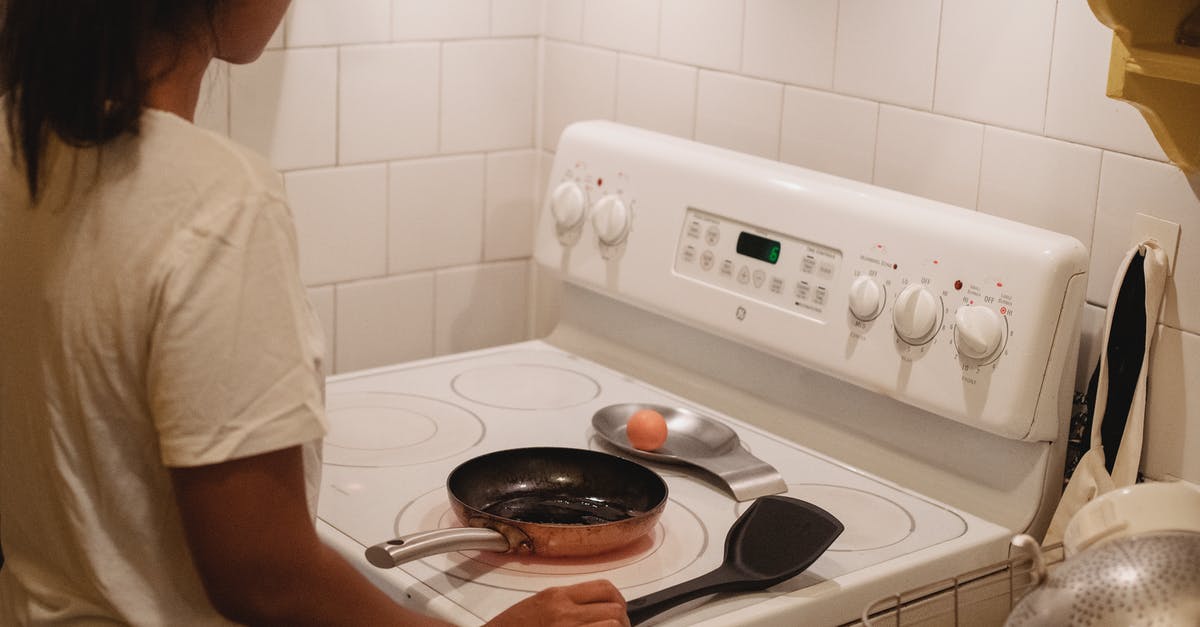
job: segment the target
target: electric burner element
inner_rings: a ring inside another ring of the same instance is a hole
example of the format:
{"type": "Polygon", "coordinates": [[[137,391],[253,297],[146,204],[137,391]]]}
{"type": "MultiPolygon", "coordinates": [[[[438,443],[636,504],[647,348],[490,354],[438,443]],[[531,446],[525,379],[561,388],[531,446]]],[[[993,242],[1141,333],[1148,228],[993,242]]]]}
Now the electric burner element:
{"type": "Polygon", "coordinates": [[[326,401],[330,429],[324,444],[324,462],[332,465],[371,467],[416,465],[442,459],[471,448],[480,441],[484,433],[483,424],[477,416],[462,407],[434,399],[415,395],[380,392],[358,392],[329,395],[326,401]]]}
{"type": "Polygon", "coordinates": [[[551,410],[568,408],[584,404],[596,398],[600,392],[600,385],[592,378],[573,370],[533,364],[516,364],[482,367],[464,372],[455,377],[451,383],[453,390],[463,398],[488,406],[505,409],[534,410],[551,410]]]}
{"type": "MultiPolygon", "coordinates": [[[[479,551],[453,552],[422,558],[418,564],[459,579],[491,587],[530,592],[538,591],[550,585],[567,585],[604,576],[620,587],[648,584],[687,568],[704,552],[709,542],[708,532],[697,514],[678,501],[670,499],[659,522],[650,534],[626,547],[597,556],[578,558],[552,558],[479,551]]],[[[445,488],[437,488],[427,492],[405,506],[397,517],[395,527],[397,537],[425,530],[462,526],[448,506],[445,488]]]]}

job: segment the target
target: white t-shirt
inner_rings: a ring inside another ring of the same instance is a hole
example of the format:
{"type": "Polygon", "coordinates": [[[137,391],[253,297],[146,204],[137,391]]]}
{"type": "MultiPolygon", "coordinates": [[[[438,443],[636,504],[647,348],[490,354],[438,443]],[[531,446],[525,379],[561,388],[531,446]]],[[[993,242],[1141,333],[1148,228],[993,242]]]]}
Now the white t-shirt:
{"type": "Polygon", "coordinates": [[[15,169],[7,131],[0,127],[0,541],[6,560],[0,571],[0,625],[67,622],[73,624],[204,625],[225,623],[208,602],[186,546],[168,468],[205,465],[304,444],[310,508],[315,511],[319,443],[326,430],[323,406],[322,339],[299,276],[295,232],[280,178],[265,161],[224,138],[161,111],[147,111],[137,137],[123,137],[101,150],[72,148],[52,141],[42,171],[49,186],[32,207],[22,173],[15,169]]]}

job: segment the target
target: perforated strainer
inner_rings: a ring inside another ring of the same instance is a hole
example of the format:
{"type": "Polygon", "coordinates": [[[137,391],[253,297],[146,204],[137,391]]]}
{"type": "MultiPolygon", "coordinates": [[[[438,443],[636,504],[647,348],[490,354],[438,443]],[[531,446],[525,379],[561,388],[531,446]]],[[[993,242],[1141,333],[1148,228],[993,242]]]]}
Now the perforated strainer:
{"type": "Polygon", "coordinates": [[[1155,532],[1115,539],[1072,556],[1057,566],[1041,585],[1024,597],[1009,616],[1005,627],[1077,626],[1082,627],[1200,625],[1200,532],[1155,532]]]}

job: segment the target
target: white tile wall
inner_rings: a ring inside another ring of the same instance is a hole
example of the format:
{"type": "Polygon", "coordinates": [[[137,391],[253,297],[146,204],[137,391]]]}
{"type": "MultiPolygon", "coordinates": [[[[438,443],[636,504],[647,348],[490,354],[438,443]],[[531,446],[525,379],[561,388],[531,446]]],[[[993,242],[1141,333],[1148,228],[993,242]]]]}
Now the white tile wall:
{"type": "Polygon", "coordinates": [[[696,90],[698,72],[695,67],[632,55],[621,54],[618,61],[617,78],[616,121],[685,138],[692,138],[695,125],[696,90]]]}
{"type": "Polygon", "coordinates": [[[434,355],[434,274],[427,272],[342,284],[336,286],[335,338],[335,372],[345,372],[429,357],[434,355]]]}
{"type": "Polygon", "coordinates": [[[336,160],[337,126],[337,50],[333,48],[305,48],[265,52],[259,60],[250,65],[232,67],[230,79],[230,133],[232,138],[268,156],[276,167],[283,170],[333,165],[336,160]]]}
{"type": "Polygon", "coordinates": [[[714,143],[942,200],[1074,235],[1092,246],[1091,318],[1099,318],[1135,212],[1142,211],[1183,224],[1179,267],[1165,302],[1150,395],[1155,431],[1148,449],[1156,473],[1197,472],[1178,447],[1196,446],[1184,436],[1200,432],[1200,406],[1186,382],[1200,360],[1199,244],[1200,186],[1167,163],[1135,108],[1104,96],[1111,33],[1092,16],[1085,2],[953,0],[424,0],[298,0],[259,63],[210,73],[197,122],[265,152],[288,176],[302,239],[301,259],[322,317],[330,327],[333,366],[339,371],[416,357],[508,338],[433,320],[463,312],[483,294],[514,309],[537,312],[535,332],[546,332],[553,318],[553,280],[531,269],[536,300],[526,301],[527,291],[489,292],[495,275],[515,276],[529,251],[533,216],[559,132],[575,119],[606,118],[714,143]],[[386,207],[380,215],[377,180],[385,169],[386,207]],[[440,300],[451,284],[457,301],[440,300]],[[372,184],[350,182],[371,172],[372,184]],[[386,265],[378,271],[380,240],[386,265]]]}
{"type": "Polygon", "coordinates": [[[436,273],[435,354],[443,354],[459,352],[525,340],[527,323],[528,261],[522,260],[484,266],[474,266],[443,270],[436,273]]]}
{"type": "Polygon", "coordinates": [[[780,84],[736,75],[702,70],[698,80],[695,140],[773,159],[778,159],[783,96],[783,88],[780,84]]]}
{"type": "Polygon", "coordinates": [[[873,182],[882,186],[968,208],[975,208],[979,181],[984,127],[979,124],[883,104],[880,110],[873,182]]]}
{"type": "Polygon", "coordinates": [[[439,147],[439,48],[437,44],[419,43],[415,44],[392,44],[346,47],[340,51],[339,117],[339,162],[344,163],[359,163],[435,154],[439,147]]]}
{"type": "Polygon", "coordinates": [[[335,312],[335,287],[331,285],[307,289],[309,300],[321,323],[323,335],[325,339],[326,351],[322,361],[322,369],[326,376],[334,374],[334,355],[332,349],[335,344],[336,337],[335,326],[336,317],[335,312]]]}
{"type": "Polygon", "coordinates": [[[1096,209],[1096,194],[1100,173],[1101,151],[1095,148],[988,126],[984,133],[983,156],[980,178],[978,207],[980,211],[1073,236],[1085,245],[1090,246],[1096,209]]]}
{"type": "Polygon", "coordinates": [[[737,71],[741,64],[744,6],[744,0],[662,0],[660,52],[664,58],[718,70],[737,71]]]}
{"type": "Polygon", "coordinates": [[[946,0],[942,5],[934,107],[936,112],[1036,133],[1042,130],[1045,112],[1056,3],[1040,0],[1011,0],[1000,3],[989,0],[946,0]]]}
{"type": "Polygon", "coordinates": [[[877,125],[880,106],[877,102],[814,90],[787,86],[784,93],[780,160],[824,172],[866,182],[873,181],[877,125]]]}
{"type": "Polygon", "coordinates": [[[476,263],[482,261],[485,170],[485,158],[479,154],[393,163],[389,169],[389,272],[398,274],[421,270],[476,263]]]}
{"type": "Polygon", "coordinates": [[[488,37],[491,29],[491,0],[440,0],[433,2],[426,0],[392,0],[392,38],[398,40],[431,39],[455,39],[488,37]]]}
{"type": "Polygon", "coordinates": [[[933,99],[941,0],[910,0],[903,2],[881,2],[877,0],[841,0],[839,4],[834,79],[834,90],[842,93],[916,108],[930,109],[933,99]]]}
{"type": "Polygon", "coordinates": [[[652,55],[658,53],[659,23],[660,6],[658,0],[587,0],[584,5],[582,40],[586,43],[629,52],[652,55]]]}
{"type": "Polygon", "coordinates": [[[305,253],[300,258],[301,276],[306,284],[313,285],[381,276],[387,273],[387,167],[381,164],[363,166],[290,172],[284,178],[293,211],[300,249],[305,253]]]}
{"type": "Polygon", "coordinates": [[[742,73],[792,84],[826,88],[832,87],[838,3],[827,0],[746,0],[742,64],[742,73]]]}
{"type": "Polygon", "coordinates": [[[536,45],[532,38],[443,43],[441,151],[449,153],[510,149],[531,146],[533,138],[536,86],[536,45]]]}
{"type": "Polygon", "coordinates": [[[286,45],[290,47],[315,46],[388,41],[390,37],[390,0],[355,0],[351,2],[330,2],[326,0],[292,0],[286,23],[285,37],[286,45]]]}
{"type": "Polygon", "coordinates": [[[486,165],[484,236],[484,249],[483,256],[485,261],[526,258],[532,255],[536,204],[534,187],[538,179],[538,154],[531,150],[488,154],[486,165]]]}
{"type": "Polygon", "coordinates": [[[570,44],[547,42],[545,46],[542,115],[542,136],[544,145],[552,151],[562,130],[571,122],[590,119],[610,119],[614,118],[617,57],[615,52],[570,44]]]}

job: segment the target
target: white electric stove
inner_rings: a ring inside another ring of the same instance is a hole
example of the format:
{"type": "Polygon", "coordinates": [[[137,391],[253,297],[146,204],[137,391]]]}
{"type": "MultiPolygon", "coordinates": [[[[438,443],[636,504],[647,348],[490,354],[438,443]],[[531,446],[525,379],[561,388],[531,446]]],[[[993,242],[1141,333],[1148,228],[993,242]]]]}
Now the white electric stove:
{"type": "Polygon", "coordinates": [[[871,600],[1006,558],[1013,533],[1042,531],[1058,495],[1086,254],[1071,238],[851,181],[610,123],[590,122],[571,126],[560,141],[535,247],[538,265],[564,281],[553,301],[558,326],[540,340],[332,377],[326,390],[329,422],[318,525],[321,536],[398,601],[460,624],[480,624],[538,589],[603,577],[632,599],[708,572],[721,563],[727,529],[748,506],[719,478],[694,467],[639,460],[666,478],[671,498],[655,531],[624,549],[594,558],[527,558],[472,550],[436,555],[384,570],[368,565],[363,549],[400,535],[457,524],[449,508],[444,479],[457,464],[489,451],[530,446],[584,447],[625,456],[591,429],[592,414],[613,404],[646,403],[688,409],[732,426],[747,451],[780,471],[789,495],[814,503],[840,519],[846,530],[804,574],[765,591],[700,598],[650,620],[663,625],[834,625],[853,622],[871,600]]]}

